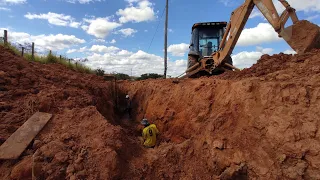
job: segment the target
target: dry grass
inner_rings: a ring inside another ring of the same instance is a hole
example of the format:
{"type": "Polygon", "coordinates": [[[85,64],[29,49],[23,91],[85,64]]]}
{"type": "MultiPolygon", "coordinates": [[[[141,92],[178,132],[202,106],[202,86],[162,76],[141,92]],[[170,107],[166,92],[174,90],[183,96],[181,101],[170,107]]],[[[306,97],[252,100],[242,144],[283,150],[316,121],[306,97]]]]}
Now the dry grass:
{"type": "MultiPolygon", "coordinates": [[[[30,61],[34,61],[39,62],[44,64],[55,63],[61,64],[73,70],[84,73],[94,74],[96,72],[94,71],[88,67],[79,63],[75,63],[71,61],[64,57],[61,57],[61,60],[60,57],[60,56],[53,55],[52,53],[48,53],[47,56],[41,56],[35,55],[33,58],[32,55],[29,53],[24,53],[24,58],[30,61]]],[[[17,55],[21,55],[21,52],[14,46],[9,43],[6,46],[10,49],[17,55]]],[[[0,45],[3,46],[5,46],[3,42],[4,41],[0,41],[0,45]]]]}

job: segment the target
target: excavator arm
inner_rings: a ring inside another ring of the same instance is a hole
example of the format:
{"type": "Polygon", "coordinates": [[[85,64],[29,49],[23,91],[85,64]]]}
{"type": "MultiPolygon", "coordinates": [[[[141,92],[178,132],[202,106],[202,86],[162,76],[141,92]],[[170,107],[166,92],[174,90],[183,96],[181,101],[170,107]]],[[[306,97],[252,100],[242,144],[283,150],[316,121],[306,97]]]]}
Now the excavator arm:
{"type": "Polygon", "coordinates": [[[204,71],[210,74],[217,69],[222,69],[223,71],[232,69],[239,70],[231,64],[229,63],[231,58],[230,56],[233,51],[235,46],[254,7],[256,6],[263,15],[272,26],[279,36],[283,38],[298,54],[306,52],[314,48],[320,48],[320,31],[318,26],[306,21],[305,20],[303,28],[309,29],[307,34],[304,29],[300,29],[295,26],[299,21],[294,8],[292,8],[286,0],[278,0],[283,5],[285,9],[281,15],[279,15],[272,0],[246,0],[243,4],[232,12],[231,15],[230,21],[227,26],[223,37],[220,43],[218,51],[213,53],[210,57],[204,57],[194,65],[186,70],[186,75],[183,77],[191,77],[204,71]],[[286,28],[284,27],[289,18],[292,18],[293,25],[286,28]]]}
{"type": "Polygon", "coordinates": [[[284,0],[279,0],[285,8],[284,12],[279,16],[273,3],[272,0],[246,0],[244,4],[243,4],[234,11],[232,12],[230,20],[223,38],[220,44],[219,51],[213,54],[212,54],[214,61],[215,66],[219,66],[226,58],[227,56],[231,54],[235,46],[246,23],[255,5],[256,6],[272,26],[279,35],[279,37],[283,37],[287,41],[289,41],[292,35],[289,31],[288,33],[284,27],[290,16],[293,23],[299,22],[294,8],[290,7],[288,2],[284,0]]]}

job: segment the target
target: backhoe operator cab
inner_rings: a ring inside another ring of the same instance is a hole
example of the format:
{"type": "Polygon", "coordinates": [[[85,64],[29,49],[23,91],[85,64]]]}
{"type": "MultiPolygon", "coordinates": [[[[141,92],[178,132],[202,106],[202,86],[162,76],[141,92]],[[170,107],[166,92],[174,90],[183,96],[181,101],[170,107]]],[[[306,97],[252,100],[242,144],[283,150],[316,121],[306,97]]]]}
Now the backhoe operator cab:
{"type": "Polygon", "coordinates": [[[227,22],[205,22],[203,23],[197,23],[192,26],[192,34],[189,48],[188,59],[188,68],[192,67],[193,65],[197,63],[199,59],[201,59],[205,57],[209,57],[212,53],[217,51],[219,50],[219,46],[225,32],[227,24],[227,22]]]}

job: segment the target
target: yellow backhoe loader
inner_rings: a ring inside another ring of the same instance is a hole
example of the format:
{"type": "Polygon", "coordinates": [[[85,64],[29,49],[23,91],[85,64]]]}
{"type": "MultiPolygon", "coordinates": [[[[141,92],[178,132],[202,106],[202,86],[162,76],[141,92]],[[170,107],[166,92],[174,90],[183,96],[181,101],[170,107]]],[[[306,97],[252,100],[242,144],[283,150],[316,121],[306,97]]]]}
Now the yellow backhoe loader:
{"type": "Polygon", "coordinates": [[[222,73],[229,70],[234,71],[239,69],[233,66],[231,54],[248,19],[255,5],[279,35],[282,38],[299,54],[307,52],[314,48],[320,48],[320,30],[318,26],[307,21],[299,21],[294,8],[292,8],[286,0],[278,0],[286,8],[281,15],[278,14],[272,0],[246,0],[243,4],[231,13],[231,17],[229,23],[225,22],[206,22],[193,24],[192,33],[188,56],[188,67],[183,78],[188,77],[192,78],[207,75],[214,75],[222,73]],[[285,28],[285,25],[290,17],[292,21],[292,25],[285,28]]]}

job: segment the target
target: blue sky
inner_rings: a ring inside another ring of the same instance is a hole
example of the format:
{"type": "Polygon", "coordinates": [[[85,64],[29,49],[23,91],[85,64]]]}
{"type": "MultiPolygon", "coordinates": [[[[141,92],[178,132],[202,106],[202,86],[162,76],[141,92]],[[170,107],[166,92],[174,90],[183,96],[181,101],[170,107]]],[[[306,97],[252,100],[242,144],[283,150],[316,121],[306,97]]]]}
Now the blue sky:
{"type": "MultiPolygon", "coordinates": [[[[46,51],[50,49],[59,54],[65,55],[71,58],[87,58],[90,60],[85,64],[93,68],[102,68],[109,72],[113,71],[136,75],[150,72],[163,73],[164,16],[161,18],[165,5],[165,0],[47,0],[0,0],[0,28],[2,33],[3,29],[8,29],[10,41],[28,43],[35,42],[38,51],[46,51]],[[150,46],[151,41],[154,36],[154,40],[150,46]]],[[[230,0],[201,0],[195,1],[169,0],[169,21],[168,48],[169,54],[168,74],[174,76],[182,73],[186,68],[186,63],[188,47],[192,25],[197,22],[218,21],[228,21],[232,11],[244,1],[230,0]]],[[[272,28],[264,19],[259,12],[255,10],[246,25],[232,56],[237,67],[249,67],[264,53],[272,54],[281,52],[292,53],[291,49],[282,39],[278,38],[272,28]]],[[[287,0],[297,11],[299,19],[307,19],[316,24],[320,24],[320,0],[310,0],[306,2],[299,0],[287,0]]],[[[277,9],[281,9],[279,4],[275,1],[277,9]]]]}

